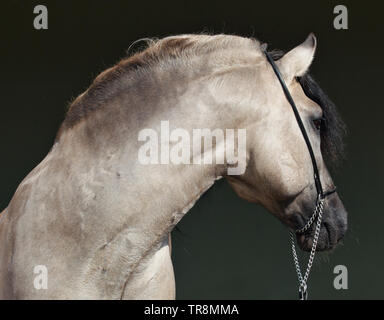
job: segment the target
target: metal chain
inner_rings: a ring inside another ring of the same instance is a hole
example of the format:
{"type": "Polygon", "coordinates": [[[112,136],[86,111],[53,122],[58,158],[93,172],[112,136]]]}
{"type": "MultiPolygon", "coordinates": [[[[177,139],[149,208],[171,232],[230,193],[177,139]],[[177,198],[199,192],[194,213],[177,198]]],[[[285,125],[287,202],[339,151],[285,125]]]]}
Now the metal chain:
{"type": "Polygon", "coordinates": [[[318,207],[319,200],[318,200],[314,211],[311,217],[307,222],[302,228],[295,231],[296,234],[302,234],[306,232],[311,226],[314,222],[317,216],[318,212],[319,206],[318,207]]]}
{"type": "Polygon", "coordinates": [[[306,270],[304,276],[302,274],[298,257],[296,250],[294,237],[294,233],[290,232],[291,245],[294,263],[299,283],[299,293],[300,299],[305,300],[307,299],[307,283],[314,259],[317,245],[320,233],[321,226],[322,216],[324,205],[324,198],[319,196],[314,212],[312,216],[308,221],[304,227],[296,231],[296,233],[300,234],[306,231],[314,222],[317,216],[317,221],[311,250],[306,270]]]}

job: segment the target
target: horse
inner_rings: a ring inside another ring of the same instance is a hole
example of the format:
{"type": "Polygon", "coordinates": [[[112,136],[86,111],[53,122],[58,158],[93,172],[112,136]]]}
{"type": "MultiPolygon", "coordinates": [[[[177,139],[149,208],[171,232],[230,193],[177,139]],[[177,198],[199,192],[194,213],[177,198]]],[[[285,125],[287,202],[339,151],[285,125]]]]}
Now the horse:
{"type": "MultiPolygon", "coordinates": [[[[271,67],[263,53],[264,44],[257,39],[223,34],[186,34],[149,41],[144,49],[124,58],[115,65],[99,74],[88,89],[72,101],[51,149],[45,158],[27,176],[18,187],[8,206],[0,215],[0,299],[175,299],[175,282],[170,249],[170,233],[203,193],[219,179],[225,178],[241,198],[263,206],[292,231],[301,228],[311,215],[317,195],[310,156],[291,108],[271,67]],[[180,148],[174,152],[175,161],[154,161],[160,157],[145,157],[163,147],[160,158],[167,160],[169,148],[180,147],[181,136],[198,129],[211,130],[211,143],[203,137],[197,147],[181,147],[186,152],[180,157],[180,148]],[[232,147],[240,162],[240,146],[245,147],[244,169],[232,174],[230,170],[236,167],[235,158],[218,159],[232,147]],[[151,134],[161,132],[165,123],[169,130],[180,132],[167,140],[160,133],[160,140],[150,141],[151,134]],[[46,286],[36,286],[36,266],[45,266],[46,286]],[[246,142],[238,135],[238,139],[227,140],[229,129],[246,132],[246,142]],[[216,161],[207,161],[209,153],[216,155],[216,161]],[[187,161],[198,155],[201,161],[187,161]],[[219,130],[227,138],[219,140],[219,130]]],[[[334,184],[326,163],[341,157],[343,147],[342,138],[345,127],[334,105],[308,73],[317,45],[316,37],[311,33],[306,40],[286,53],[275,51],[270,53],[278,66],[296,104],[312,146],[324,188],[333,189],[334,184]]],[[[323,217],[316,250],[330,250],[343,238],[347,228],[347,213],[336,191],[325,199],[323,217]]],[[[314,229],[310,229],[296,239],[300,248],[307,251],[311,249],[314,229]]]]}

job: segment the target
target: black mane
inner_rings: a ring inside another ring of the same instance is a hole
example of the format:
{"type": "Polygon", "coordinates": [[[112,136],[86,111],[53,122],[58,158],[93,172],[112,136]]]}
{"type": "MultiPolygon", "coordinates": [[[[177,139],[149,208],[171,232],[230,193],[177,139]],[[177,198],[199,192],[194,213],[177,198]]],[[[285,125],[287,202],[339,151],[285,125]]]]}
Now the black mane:
{"type": "MultiPolygon", "coordinates": [[[[346,134],[346,126],[341,118],[335,105],[317,83],[310,74],[306,73],[304,76],[296,78],[300,84],[306,96],[318,104],[323,109],[324,124],[321,129],[321,150],[325,161],[335,167],[344,157],[344,138],[346,134]]],[[[281,51],[271,51],[269,53],[274,60],[280,59],[285,53],[281,51]]]]}

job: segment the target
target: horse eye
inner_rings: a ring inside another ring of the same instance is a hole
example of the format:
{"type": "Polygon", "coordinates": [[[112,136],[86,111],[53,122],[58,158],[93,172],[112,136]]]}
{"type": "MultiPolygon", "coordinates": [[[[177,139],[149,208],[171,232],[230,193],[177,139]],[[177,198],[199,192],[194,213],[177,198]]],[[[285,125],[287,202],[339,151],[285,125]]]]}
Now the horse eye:
{"type": "Polygon", "coordinates": [[[314,125],[317,130],[321,130],[323,126],[325,119],[323,118],[319,118],[321,119],[317,119],[313,120],[313,123],[314,125]]]}

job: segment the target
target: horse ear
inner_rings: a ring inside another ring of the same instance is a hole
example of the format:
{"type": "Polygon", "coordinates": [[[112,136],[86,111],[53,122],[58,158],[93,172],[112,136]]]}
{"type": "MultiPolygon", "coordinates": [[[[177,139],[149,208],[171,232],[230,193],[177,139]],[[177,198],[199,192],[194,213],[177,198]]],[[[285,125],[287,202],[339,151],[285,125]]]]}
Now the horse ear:
{"type": "Polygon", "coordinates": [[[292,81],[296,77],[303,76],[306,72],[311,64],[315,53],[317,41],[315,36],[312,32],[304,42],[293,49],[287,53],[278,61],[278,65],[281,72],[285,80],[288,82],[292,81]]]}

